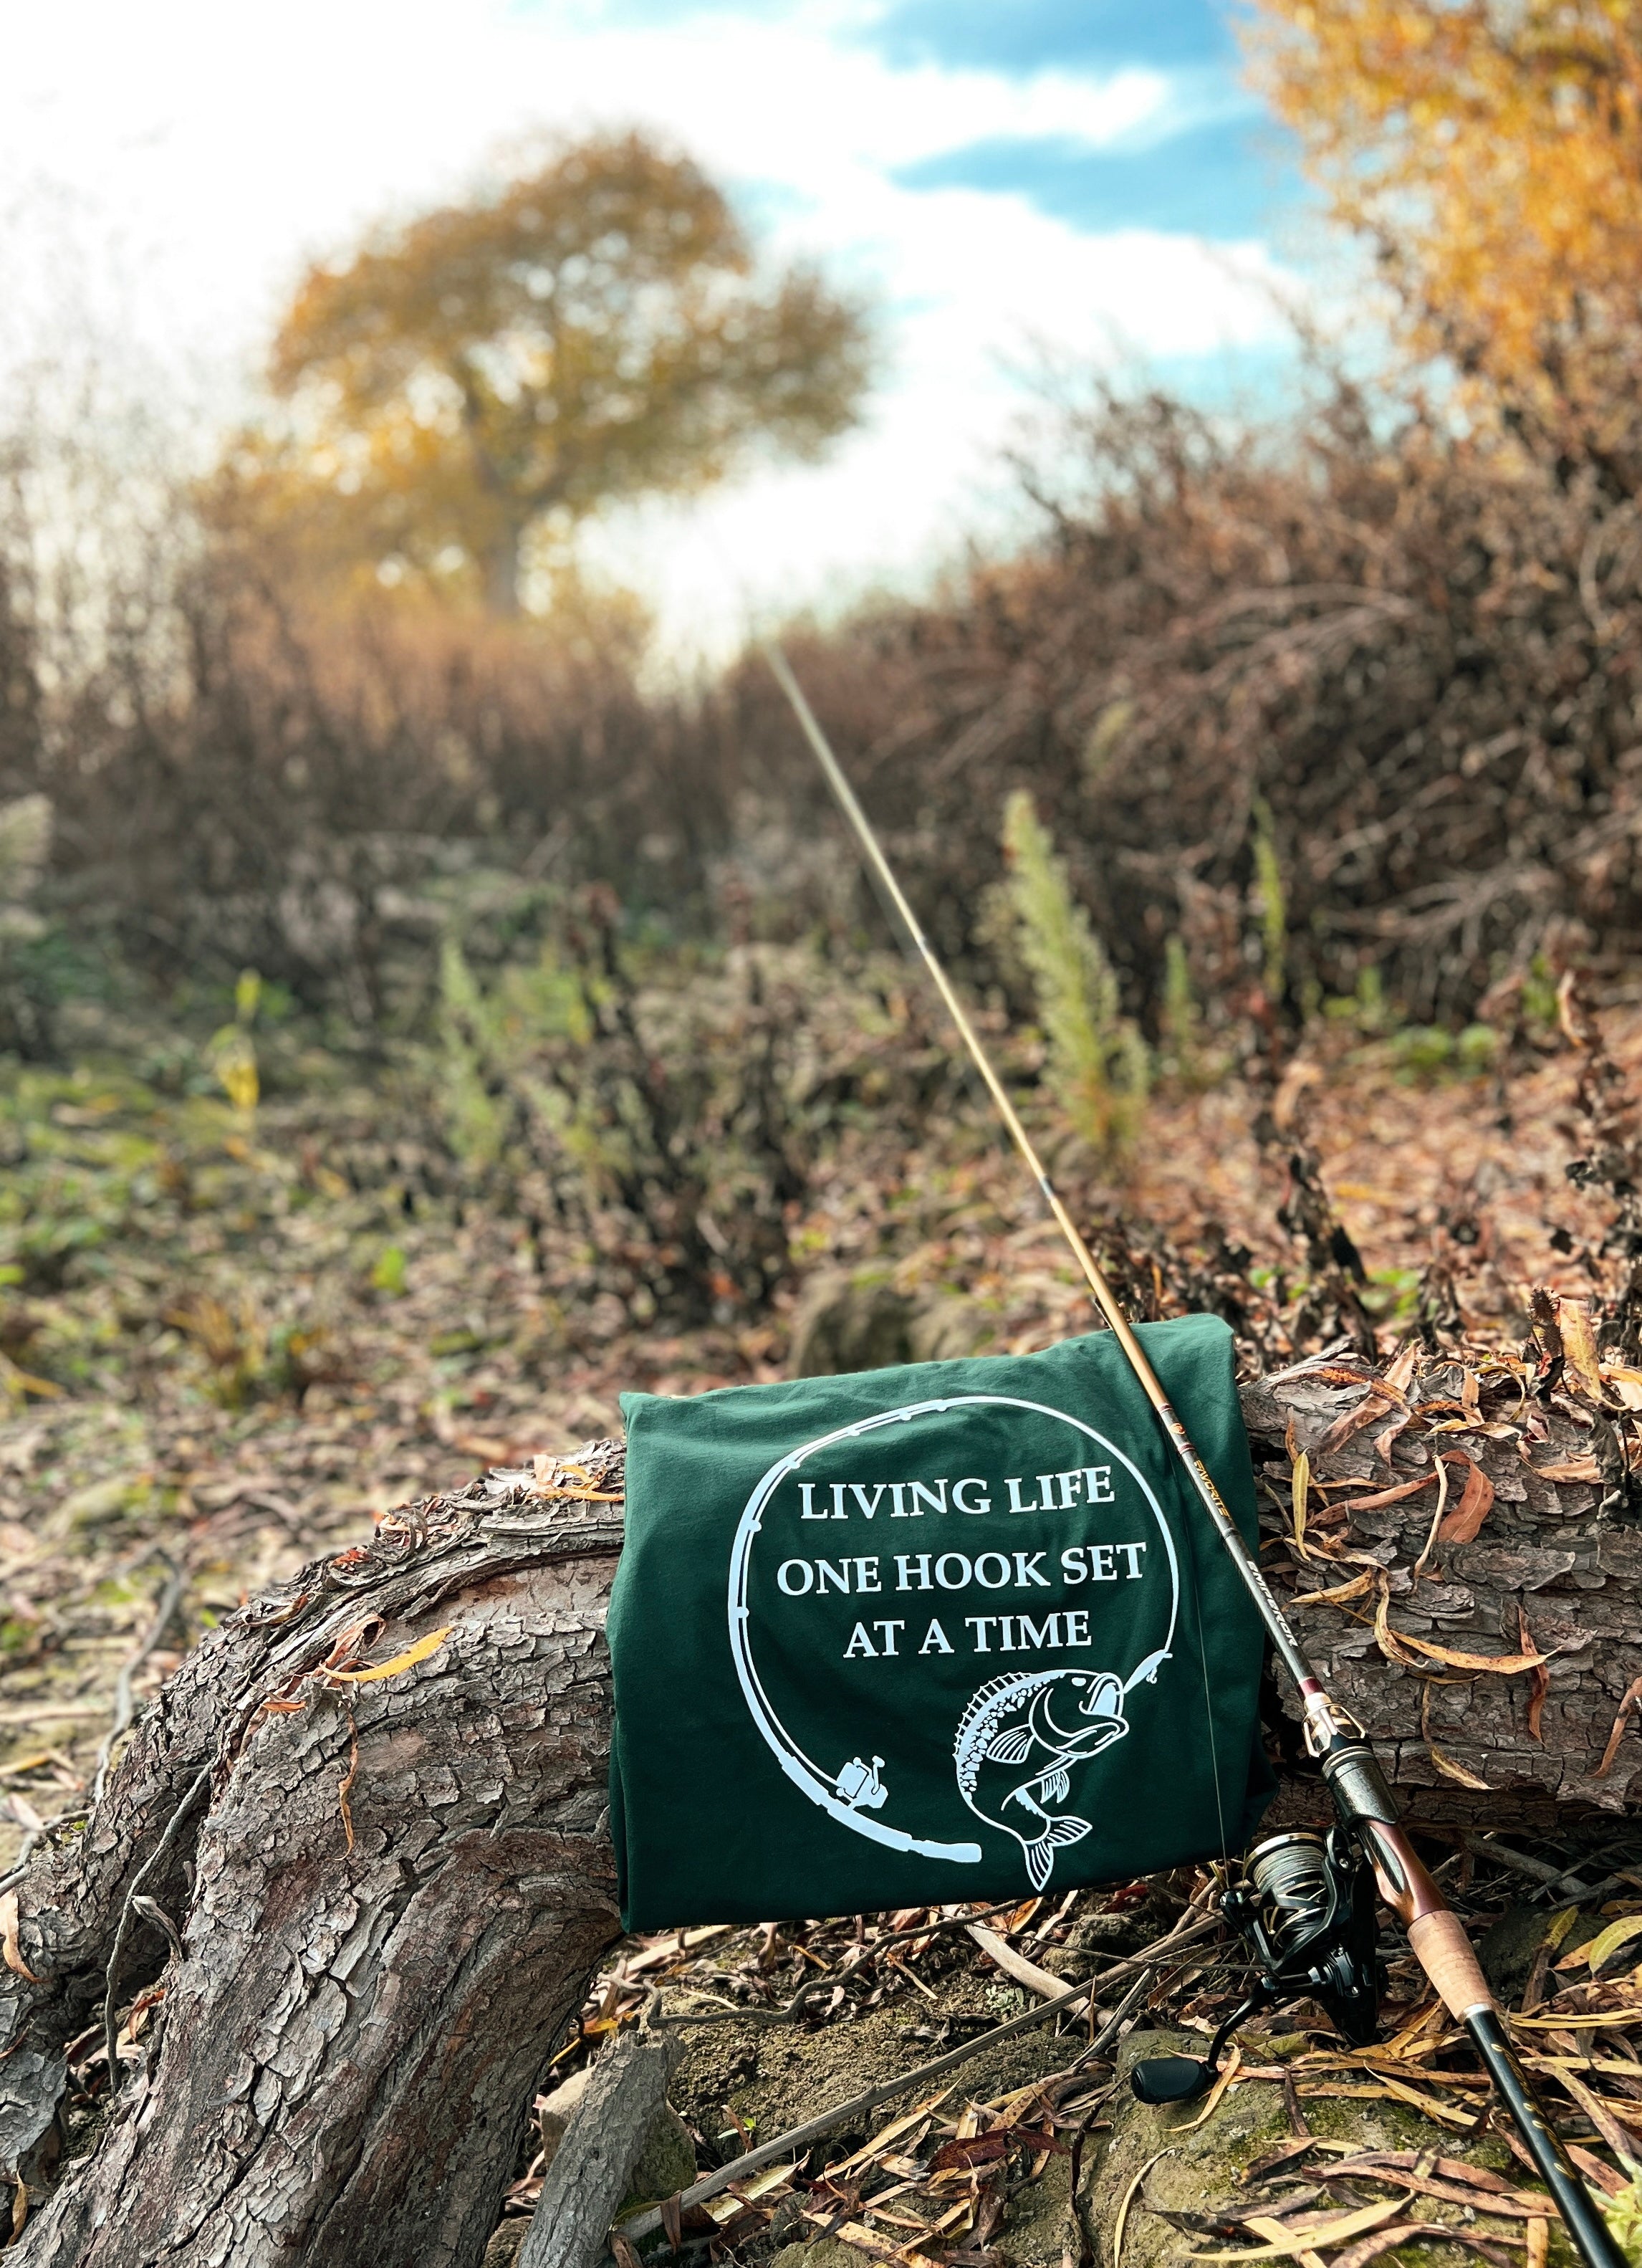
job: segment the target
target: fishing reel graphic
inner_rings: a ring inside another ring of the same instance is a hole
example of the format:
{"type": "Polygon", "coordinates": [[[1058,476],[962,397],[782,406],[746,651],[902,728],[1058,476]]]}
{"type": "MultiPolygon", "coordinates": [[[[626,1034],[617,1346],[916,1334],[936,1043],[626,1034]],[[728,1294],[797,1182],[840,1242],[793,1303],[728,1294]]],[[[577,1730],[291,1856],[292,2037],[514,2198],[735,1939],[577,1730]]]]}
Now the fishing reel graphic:
{"type": "Polygon", "coordinates": [[[1138,2099],[1151,2104],[1189,2102],[1204,2094],[1213,2082],[1226,2043],[1237,2028],[1260,2009],[1303,1996],[1317,1999],[1351,2044],[1364,2047],[1376,2036],[1379,1995],[1374,1878],[1371,1864],[1341,1828],[1322,1836],[1300,1830],[1274,1837],[1256,1845],[1221,1891],[1219,1911],[1249,1942],[1256,1965],[1255,1982],[1241,2005],[1221,2024],[1204,2058],[1166,2055],[1136,2065],[1130,2080],[1138,2099]]]}

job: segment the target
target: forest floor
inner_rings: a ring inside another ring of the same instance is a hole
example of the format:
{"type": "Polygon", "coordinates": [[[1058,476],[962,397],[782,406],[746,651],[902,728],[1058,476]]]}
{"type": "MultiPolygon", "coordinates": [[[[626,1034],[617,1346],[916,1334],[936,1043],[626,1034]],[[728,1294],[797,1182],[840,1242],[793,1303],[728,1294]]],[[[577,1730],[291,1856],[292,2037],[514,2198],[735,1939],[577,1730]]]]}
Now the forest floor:
{"type": "MultiPolygon", "coordinates": [[[[542,1233],[437,1171],[415,1086],[311,1049],[292,1079],[251,1112],[92,1046],[74,1070],[0,1075],[0,1385],[10,1411],[0,1422],[0,1860],[48,1821],[80,1811],[126,1690],[140,1708],[203,1628],[269,1583],[360,1539],[391,1506],[618,1429],[624,1388],[682,1392],[784,1375],[806,1278],[828,1270],[964,1298],[996,1347],[1022,1351],[1086,1327],[1085,1295],[1018,1167],[981,1127],[941,1130],[909,1155],[860,1128],[840,1136],[787,1220],[793,1272],[768,1310],[671,1330],[569,1311],[542,1233]]],[[[1579,1087],[1586,1054],[1549,1026],[1506,1076],[1419,1061],[1392,1040],[1322,1027],[1273,1081],[1154,1096],[1142,1142],[1121,1176],[1070,1169],[1080,1211],[1157,1230],[1194,1265],[1230,1245],[1278,1309],[1305,1271],[1295,1233],[1279,1223],[1295,1140],[1312,1145],[1329,1199],[1362,1261],[1362,1299],[1388,1346],[1415,1326],[1419,1290],[1439,1259],[1468,1337],[1521,1343],[1535,1285],[1584,1294],[1614,1276],[1602,1248],[1616,1205],[1569,1182],[1566,1166],[1591,1146],[1579,1087]]],[[[836,2021],[894,2014],[873,2053],[909,2061],[1028,1999],[966,1939],[936,1931],[887,1966],[835,1933],[734,1933],[711,1948],[628,1946],[590,2000],[567,2073],[638,1998],[646,1969],[762,2007],[783,1975],[837,1972],[836,2021]]],[[[1008,2127],[998,2166],[1062,2165],[1061,2127],[1094,2118],[1086,2087],[1032,2091],[1067,2060],[1050,2028],[994,2080],[1001,2111],[968,2113],[964,2089],[926,2115],[920,2136],[980,2201],[978,2134],[1008,2127]]],[[[730,2029],[693,2048],[682,2083],[700,2162],[805,2111],[815,2072],[758,2093],[740,2083],[769,2051],[730,2029]]],[[[1020,1910],[1000,1924],[1039,1962],[1138,1940],[1121,1918],[1139,1891],[1020,1910]]],[[[1616,1007],[1602,1018],[1609,1057],[1629,1075],[1642,1070],[1642,1009],[1616,1007]]],[[[750,2258],[767,2256],[780,2232],[774,2198],[750,2258]]],[[[1152,1266],[1158,1307],[1171,1310],[1167,1270],[1152,1266]]],[[[974,2209],[970,2259],[992,2257],[974,2209]]],[[[872,2064],[862,2030],[851,2062],[872,2064]]]]}

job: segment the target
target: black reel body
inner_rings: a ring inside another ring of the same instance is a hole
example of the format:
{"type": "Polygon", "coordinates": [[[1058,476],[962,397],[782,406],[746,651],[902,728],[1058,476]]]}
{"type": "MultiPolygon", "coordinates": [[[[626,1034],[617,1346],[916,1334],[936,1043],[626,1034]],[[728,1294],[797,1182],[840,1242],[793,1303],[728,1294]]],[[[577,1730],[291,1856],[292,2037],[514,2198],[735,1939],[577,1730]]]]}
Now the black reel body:
{"type": "Polygon", "coordinates": [[[1254,1988],[1217,2031],[1205,2059],[1177,2056],[1152,2058],[1133,2067],[1130,2085],[1140,2101],[1154,2103],[1190,2100],[1208,2091],[1229,2036],[1256,2010],[1304,1996],[1317,1999],[1352,2045],[1367,2045],[1377,2033],[1379,1999],[1374,1881],[1369,1860],[1337,1826],[1325,1837],[1303,1830],[1274,1837],[1256,1846],[1220,1899],[1220,1912],[1248,1940],[1257,1967],[1254,1988]]]}

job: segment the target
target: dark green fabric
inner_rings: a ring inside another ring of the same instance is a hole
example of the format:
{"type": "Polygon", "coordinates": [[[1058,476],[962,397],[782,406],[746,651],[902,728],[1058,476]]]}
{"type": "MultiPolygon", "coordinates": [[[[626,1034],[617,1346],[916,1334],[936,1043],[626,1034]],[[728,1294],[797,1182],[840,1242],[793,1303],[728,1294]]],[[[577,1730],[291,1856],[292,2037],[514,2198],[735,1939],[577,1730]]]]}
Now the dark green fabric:
{"type": "MultiPolygon", "coordinates": [[[[611,1814],[627,1928],[846,1913],[1118,1881],[1241,1846],[1272,1786],[1255,1729],[1262,1631],[1248,1597],[1109,1332],[1027,1356],[945,1361],[680,1397],[627,1395],[626,1537],[607,1618],[616,1697],[611,1814]]],[[[1225,1323],[1202,1315],[1141,1328],[1149,1355],[1248,1541],[1256,1535],[1253,1482],[1225,1323]]]]}

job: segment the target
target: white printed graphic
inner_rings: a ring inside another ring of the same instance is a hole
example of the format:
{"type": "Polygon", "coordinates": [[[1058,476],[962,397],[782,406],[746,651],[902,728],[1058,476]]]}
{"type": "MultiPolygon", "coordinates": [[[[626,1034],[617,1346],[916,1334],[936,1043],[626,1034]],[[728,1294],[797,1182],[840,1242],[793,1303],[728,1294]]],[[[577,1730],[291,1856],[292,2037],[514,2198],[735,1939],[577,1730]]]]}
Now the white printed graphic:
{"type": "MultiPolygon", "coordinates": [[[[782,1458],[763,1475],[744,1508],[733,1545],[728,1580],[728,1637],[739,1681],[753,1719],[786,1777],[839,1825],[896,1851],[961,1864],[980,1863],[984,1847],[972,1840],[940,1841],[913,1834],[875,1815],[889,1805],[895,1773],[882,1755],[854,1755],[832,1771],[813,1759],[783,1723],[756,1664],[748,1590],[755,1549],[777,1489],[821,1452],[918,1420],[988,1407],[1018,1410],[1066,1425],[1132,1478],[1154,1525],[1167,1587],[1168,1611],[1163,1638],[1130,1669],[1059,1668],[996,1676],[974,1692],[956,1727],[954,1756],[958,1794],[977,1821],[1020,1844],[1029,1881],[1040,1891],[1050,1878],[1057,1852],[1091,1832],[1090,1822],[1074,1811],[1055,1809],[1070,1797],[1073,1775],[1130,1731],[1124,1700],[1138,1683],[1152,1683],[1171,1656],[1179,1610],[1180,1577],[1174,1542],[1159,1501],[1142,1473],[1116,1445],[1082,1420],[1045,1405],[1012,1396],[979,1395],[931,1401],[882,1412],[809,1441],[782,1458]]],[[[1064,1479],[1052,1508],[1047,1482],[1042,1506],[1022,1505],[1012,1483],[1007,1511],[1070,1511],[1077,1499],[1064,1479]]],[[[786,1559],[777,1580],[785,1596],[806,1594],[810,1578],[806,1563],[786,1559]]],[[[984,1509],[967,1481],[952,1492],[959,1515],[984,1509]]],[[[1145,1546],[1116,1546],[1136,1580],[1145,1546]]],[[[987,1652],[995,1616],[981,1618],[978,1650],[987,1652]]],[[[853,1487],[850,1498],[869,1519],[873,1495],[853,1487]]],[[[803,1488],[804,1519],[818,1518],[814,1489],[803,1488]]],[[[937,1563],[936,1580],[946,1584],[942,1568],[966,1557],[951,1553],[937,1563]]],[[[871,1727],[881,1741],[893,1722],[871,1727]]],[[[1087,1465],[1088,1451],[1079,1449],[1078,1467],[1087,1465]]],[[[1064,1628],[1085,1617],[1063,1615],[1064,1628]]],[[[863,1653],[877,1653],[863,1632],[863,1653]]]]}
{"type": "Polygon", "coordinates": [[[1054,1814],[1045,1808],[1047,1802],[1064,1802],[1069,1795],[1071,1771],[1128,1734],[1123,1685],[1115,1675],[1064,1668],[994,1679],[975,1693],[960,1723],[954,1752],[957,1779],[964,1801],[978,1818],[1013,1836],[1021,1845],[1032,1885],[1041,1894],[1050,1878],[1056,1850],[1078,1842],[1091,1831],[1091,1822],[1074,1814],[1054,1814]]]}

